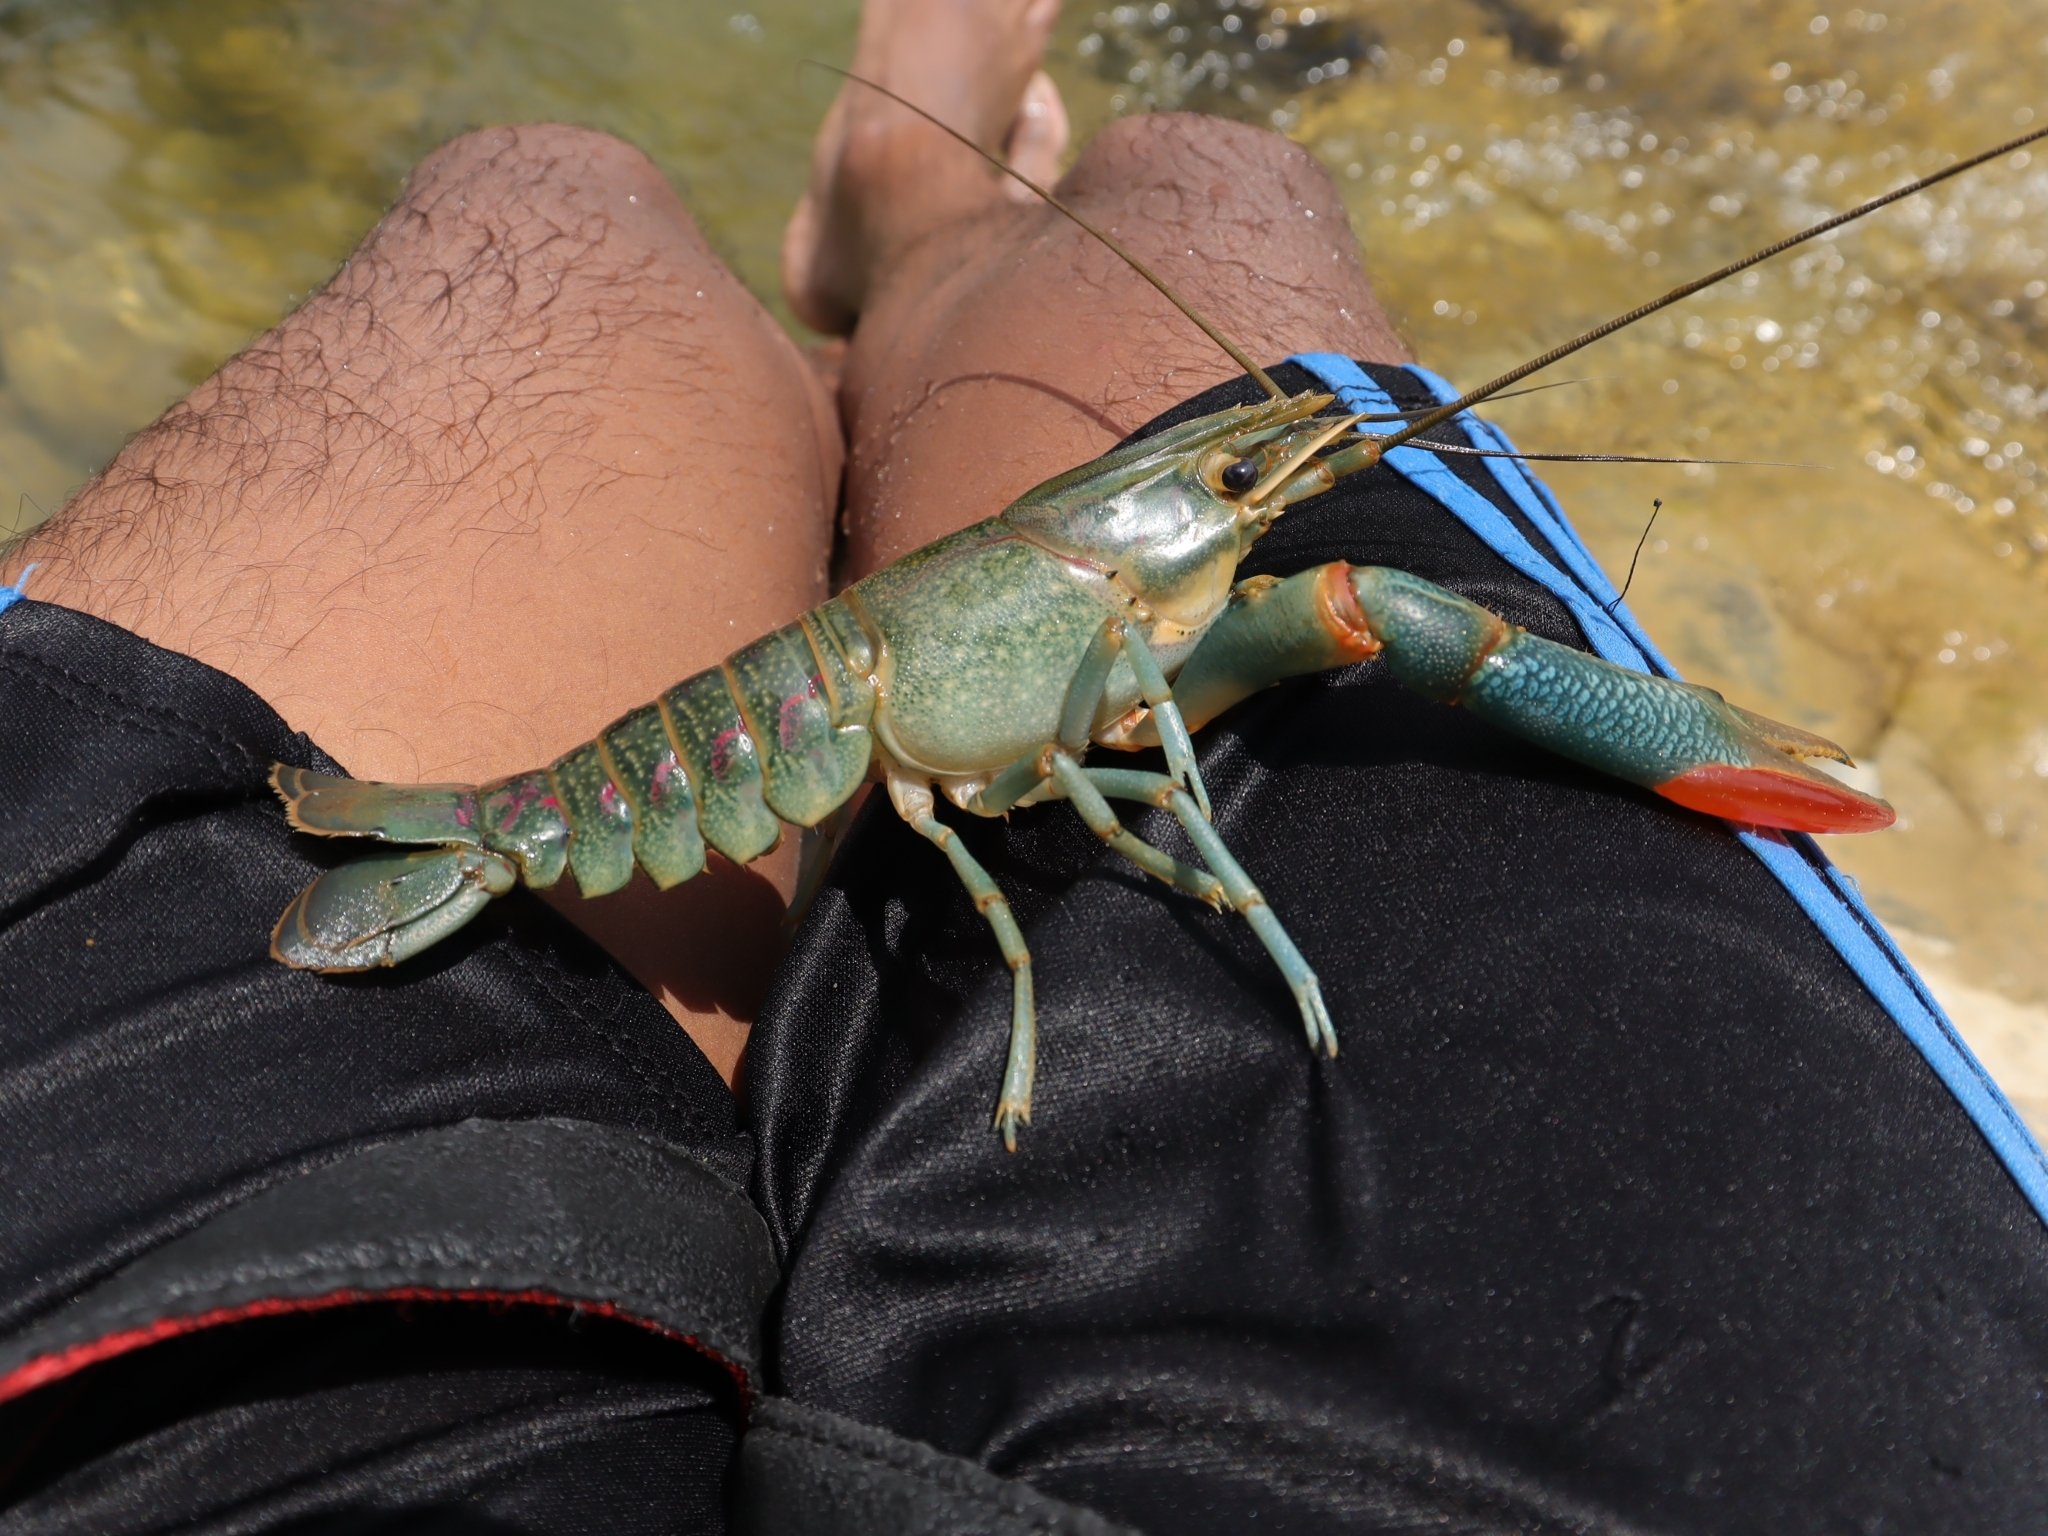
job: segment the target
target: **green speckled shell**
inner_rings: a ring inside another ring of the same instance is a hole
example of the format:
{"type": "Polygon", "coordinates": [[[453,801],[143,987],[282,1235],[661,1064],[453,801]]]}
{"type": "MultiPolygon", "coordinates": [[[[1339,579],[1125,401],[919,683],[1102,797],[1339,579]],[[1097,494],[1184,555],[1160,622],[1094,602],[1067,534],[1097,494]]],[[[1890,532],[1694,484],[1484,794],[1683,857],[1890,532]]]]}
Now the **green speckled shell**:
{"type": "Polygon", "coordinates": [[[796,825],[812,826],[844,802],[866,776],[873,741],[864,725],[835,726],[827,677],[836,673],[837,693],[851,698],[853,680],[836,654],[821,658],[806,626],[801,623],[777,631],[733,654],[725,668],[749,731],[761,753],[766,803],[781,818],[796,825]]]}
{"type": "Polygon", "coordinates": [[[301,830],[327,836],[368,836],[399,843],[479,844],[477,792],[472,786],[456,784],[395,785],[366,782],[280,764],[273,772],[273,783],[289,805],[291,823],[301,830]]]}
{"type": "Polygon", "coordinates": [[[613,893],[629,883],[633,870],[633,817],[630,804],[612,780],[596,743],[586,743],[560,758],[548,769],[558,798],[573,828],[568,860],[582,896],[593,897],[613,893]]]}
{"type": "Polygon", "coordinates": [[[695,796],[658,705],[646,705],[615,722],[596,742],[609,774],[632,808],[632,854],[657,887],[664,890],[695,876],[705,867],[705,846],[697,825],[695,796]]]}
{"type": "Polygon", "coordinates": [[[460,928],[493,898],[509,891],[516,882],[512,867],[492,855],[460,844],[403,853],[379,854],[330,870],[297,896],[282,916],[272,938],[273,954],[290,965],[319,970],[346,971],[395,964],[460,928]]]}
{"type": "Polygon", "coordinates": [[[477,796],[484,846],[513,858],[518,863],[527,884],[537,889],[554,885],[566,866],[570,828],[547,772],[538,770],[514,775],[480,787],[477,796]]]}
{"type": "Polygon", "coordinates": [[[736,863],[750,862],[778,844],[781,824],[765,804],[760,752],[734,701],[723,669],[712,669],[685,680],[663,694],[660,703],[673,741],[679,746],[696,798],[700,833],[711,846],[736,863]]]}
{"type": "Polygon", "coordinates": [[[1087,647],[1111,610],[1069,576],[1065,562],[992,519],[924,548],[856,585],[853,592],[886,638],[884,741],[916,765],[950,774],[999,769],[1055,737],[1068,688],[1087,647]]]}
{"type": "Polygon", "coordinates": [[[869,681],[875,669],[874,644],[844,599],[834,598],[804,617],[803,622],[811,632],[820,656],[828,661],[834,654],[840,659],[841,671],[848,679],[848,695],[841,700],[835,675],[828,671],[827,679],[835,698],[835,724],[867,723],[874,709],[874,689],[869,681]]]}

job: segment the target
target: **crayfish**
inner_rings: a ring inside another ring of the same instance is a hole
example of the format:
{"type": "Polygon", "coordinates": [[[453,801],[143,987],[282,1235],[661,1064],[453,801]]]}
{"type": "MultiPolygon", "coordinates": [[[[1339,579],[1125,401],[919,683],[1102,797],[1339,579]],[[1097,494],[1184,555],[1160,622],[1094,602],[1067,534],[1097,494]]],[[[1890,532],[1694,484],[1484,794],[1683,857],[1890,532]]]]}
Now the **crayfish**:
{"type": "Polygon", "coordinates": [[[1036,1049],[1030,951],[1001,889],[934,812],[937,793],[975,815],[998,816],[1046,800],[1067,800],[1102,840],[1151,875],[1247,920],[1293,991],[1312,1048],[1336,1054],[1338,1038],[1313,970],[1216,830],[1189,733],[1276,681],[1378,655],[1408,688],[1684,806],[1746,824],[1811,832],[1869,831],[1892,823],[1892,808],[1808,764],[1850,759],[1831,741],[1739,709],[1711,690],[1638,672],[1527,633],[1480,606],[1403,571],[1329,563],[1283,580],[1236,580],[1239,562],[1288,507],[1372,466],[1451,418],[1584,345],[1777,252],[2047,134],[2044,128],[1860,206],[1646,304],[1380,436],[1364,429],[1381,418],[1331,413],[1333,394],[1288,395],[1137,260],[1039,186],[1025,183],[1119,254],[1221,345],[1270,395],[1120,447],[1031,490],[995,516],[919,549],[622,718],[551,764],[482,785],[379,785],[278,765],[271,778],[298,830],[423,846],[365,857],[323,873],[293,900],[274,929],[272,955],[290,966],[344,972],[398,964],[446,937],[519,883],[546,888],[570,872],[586,898],[620,891],[639,867],[662,889],[698,875],[710,849],[743,864],[777,846],[785,823],[812,828],[839,813],[865,781],[880,780],[898,814],[946,856],[989,924],[1013,975],[1011,1034],[994,1124],[1010,1148],[1030,1115],[1036,1049]],[[1140,840],[1118,822],[1113,800],[1167,808],[1189,836],[1199,866],[1140,840]],[[1166,773],[1104,767],[1087,759],[1092,748],[1163,748],[1166,773]]]}

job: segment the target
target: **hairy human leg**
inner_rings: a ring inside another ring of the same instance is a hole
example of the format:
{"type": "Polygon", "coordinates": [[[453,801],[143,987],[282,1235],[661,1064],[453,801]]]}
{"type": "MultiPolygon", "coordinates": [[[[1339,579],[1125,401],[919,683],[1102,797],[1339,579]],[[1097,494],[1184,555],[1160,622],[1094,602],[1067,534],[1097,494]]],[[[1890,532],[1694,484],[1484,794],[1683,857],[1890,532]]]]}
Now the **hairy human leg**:
{"type": "MultiPolygon", "coordinates": [[[[1204,335],[1111,252],[1052,210],[992,199],[984,210],[918,239],[876,286],[851,347],[840,400],[850,450],[845,519],[856,568],[877,566],[951,528],[993,513],[1034,483],[1098,455],[1158,412],[1240,371],[1204,335]]],[[[1219,328],[1264,362],[1310,348],[1397,362],[1409,356],[1374,299],[1335,189],[1304,152],[1276,135],[1216,119],[1176,115],[1120,120],[1089,144],[1057,189],[1064,199],[1127,245],[1219,328]]]]}
{"type": "MultiPolygon", "coordinates": [[[[849,448],[845,515],[851,575],[873,569],[949,530],[992,513],[1039,480],[1097,455],[1151,416],[1239,371],[1186,318],[1098,242],[1042,203],[1015,201],[998,174],[930,125],[875,92],[849,82],[822,134],[809,206],[861,209],[858,227],[843,221],[838,265],[785,264],[785,277],[798,304],[859,303],[839,399],[849,448]],[[849,275],[848,250],[863,263],[849,275]]],[[[1340,199],[1308,154],[1278,135],[1213,118],[1178,113],[1119,120],[1088,145],[1056,190],[1128,246],[1219,327],[1264,361],[1303,349],[1344,351],[1373,360],[1406,361],[1408,353],[1371,293],[1340,199]]],[[[892,0],[866,9],[858,66],[993,149],[1005,145],[1044,38],[1029,0],[985,0],[986,25],[947,29],[958,0],[892,0]],[[943,47],[960,56],[944,66],[933,55],[943,47]]],[[[795,224],[791,244],[817,233],[795,224]]]]}
{"type": "MultiPolygon", "coordinates": [[[[433,155],[331,284],[154,423],[7,564],[40,563],[31,595],[101,616],[237,676],[362,778],[478,781],[549,760],[627,709],[823,598],[841,448],[829,401],[794,346],[713,255],[651,162],[619,141],[583,130],[543,125],[470,134],[433,155]]],[[[644,881],[605,902],[560,902],[668,1003],[729,1074],[771,960],[791,859],[779,854],[759,873],[720,868],[659,898],[644,881]]]]}

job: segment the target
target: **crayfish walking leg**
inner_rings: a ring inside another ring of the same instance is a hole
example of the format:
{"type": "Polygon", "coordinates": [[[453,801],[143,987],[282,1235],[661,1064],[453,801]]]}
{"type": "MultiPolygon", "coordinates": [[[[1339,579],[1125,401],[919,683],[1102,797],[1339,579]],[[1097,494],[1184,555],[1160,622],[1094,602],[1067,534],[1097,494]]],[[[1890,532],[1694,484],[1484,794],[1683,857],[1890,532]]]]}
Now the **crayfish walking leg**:
{"type": "MultiPolygon", "coordinates": [[[[1206,880],[1219,887],[1231,906],[1241,912],[1282,973],[1300,1008],[1312,1051],[1319,1046],[1333,1058],[1337,1053],[1337,1038],[1317,978],[1255,884],[1221,840],[1204,811],[1180,784],[1168,776],[1124,770],[1087,770],[1068,754],[1055,752],[1051,759],[1057,785],[1087,818],[1090,799],[1107,811],[1104,795],[1163,807],[1172,811],[1215,873],[1206,880]]],[[[1195,894],[1206,895],[1206,889],[1194,889],[1195,894]]]]}
{"type": "Polygon", "coordinates": [[[1012,975],[1012,1024],[1003,1080],[994,1122],[1008,1150],[1015,1151],[1018,1127],[1029,1123],[1036,1054],[1035,1013],[1030,954],[1005,897],[988,872],[970,854],[956,834],[933,816],[934,800],[928,785],[891,767],[887,779],[888,792],[899,815],[943,852],[977,907],[990,926],[1012,975]]]}

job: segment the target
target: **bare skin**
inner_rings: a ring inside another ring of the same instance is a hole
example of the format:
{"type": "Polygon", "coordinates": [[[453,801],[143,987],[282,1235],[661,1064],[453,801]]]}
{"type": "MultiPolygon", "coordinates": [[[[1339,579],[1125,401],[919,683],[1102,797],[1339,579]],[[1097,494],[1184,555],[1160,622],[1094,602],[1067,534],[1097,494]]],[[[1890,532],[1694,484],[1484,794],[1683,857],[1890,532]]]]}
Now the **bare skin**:
{"type": "MultiPolygon", "coordinates": [[[[850,86],[833,101],[815,139],[811,181],[785,232],[782,275],[786,295],[801,320],[825,334],[849,333],[868,304],[869,289],[889,268],[905,238],[976,217],[995,186],[986,168],[940,132],[900,133],[897,113],[877,114],[874,94],[850,86]]],[[[1044,183],[1056,177],[1066,142],[1065,116],[1056,89],[1039,68],[1060,0],[865,0],[850,71],[905,95],[989,149],[1003,152],[1021,174],[1044,183]]]]}
{"type": "MultiPolygon", "coordinates": [[[[362,778],[478,781],[550,760],[621,713],[822,599],[841,469],[852,576],[999,509],[1032,484],[1098,454],[1151,416],[1236,372],[1182,316],[1093,242],[901,107],[849,84],[819,132],[811,188],[784,245],[784,279],[799,314],[851,336],[836,401],[781,331],[716,259],[649,161],[607,136],[552,125],[473,133],[432,156],[334,282],[147,430],[0,569],[7,580],[38,561],[32,595],[100,616],[238,677],[362,778]]],[[[1276,136],[1211,119],[1179,115],[1117,123],[1085,149],[1060,188],[1264,359],[1311,347],[1392,361],[1408,355],[1373,299],[1334,190],[1304,153],[1276,136]]],[[[559,887],[547,895],[661,999],[730,1083],[776,952],[778,920],[795,875],[793,838],[745,871],[722,865],[666,894],[645,883],[588,904],[559,887]]],[[[1057,0],[869,0],[854,64],[1049,180],[1066,146],[1065,115],[1039,61],[1057,0]]]]}
{"type": "MultiPolygon", "coordinates": [[[[1023,207],[997,196],[975,217],[904,243],[877,284],[852,340],[839,396],[849,453],[844,517],[853,574],[877,568],[953,528],[989,515],[1050,475],[1099,455],[1155,415],[1240,371],[1180,313],[1094,240],[1045,206],[1023,207]]],[[[1274,135],[1211,118],[1177,115],[1122,120],[1096,136],[1057,189],[1063,198],[1128,245],[1214,323],[1268,362],[1302,350],[1338,351],[1378,362],[1409,357],[1372,295],[1335,190],[1305,153],[1274,135]]]]}

